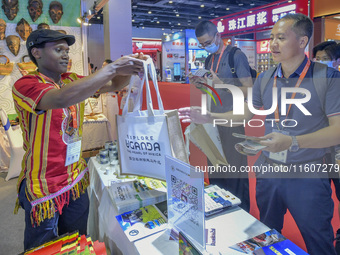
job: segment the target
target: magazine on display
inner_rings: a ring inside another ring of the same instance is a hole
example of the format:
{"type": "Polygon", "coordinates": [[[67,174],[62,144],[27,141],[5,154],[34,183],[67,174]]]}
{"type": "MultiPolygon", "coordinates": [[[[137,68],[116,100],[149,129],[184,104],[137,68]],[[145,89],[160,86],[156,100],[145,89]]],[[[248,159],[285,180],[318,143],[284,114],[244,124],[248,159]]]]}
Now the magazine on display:
{"type": "Polygon", "coordinates": [[[126,235],[131,242],[135,241],[158,232],[163,230],[167,228],[167,202],[165,201],[154,205],[150,205],[134,210],[115,216],[118,222],[126,235]]]}
{"type": "Polygon", "coordinates": [[[193,74],[195,76],[202,77],[206,76],[211,77],[211,72],[210,70],[199,68],[201,69],[196,70],[193,74]]]}
{"type": "Polygon", "coordinates": [[[240,153],[244,155],[255,155],[259,152],[267,146],[265,146],[261,145],[258,141],[262,140],[261,139],[257,137],[243,135],[243,134],[234,133],[231,135],[235,136],[233,137],[242,138],[247,140],[235,144],[235,149],[240,153]]]}
{"type": "Polygon", "coordinates": [[[280,233],[274,229],[266,232],[245,241],[236,244],[230,247],[230,248],[239,252],[242,254],[265,255],[275,255],[279,254],[286,255],[309,255],[296,245],[286,238],[280,233]]]}
{"type": "Polygon", "coordinates": [[[205,193],[204,195],[205,197],[205,216],[207,217],[215,214],[222,211],[227,208],[241,204],[241,200],[235,196],[230,192],[225,190],[226,189],[221,188],[216,185],[212,185],[210,186],[209,186],[204,189],[205,193]]]}
{"type": "Polygon", "coordinates": [[[136,180],[118,183],[113,181],[108,190],[111,198],[113,202],[116,207],[118,213],[122,213],[133,210],[138,209],[144,206],[150,205],[161,202],[166,200],[167,197],[166,192],[166,184],[161,181],[149,178],[141,178],[141,177],[136,180]]]}

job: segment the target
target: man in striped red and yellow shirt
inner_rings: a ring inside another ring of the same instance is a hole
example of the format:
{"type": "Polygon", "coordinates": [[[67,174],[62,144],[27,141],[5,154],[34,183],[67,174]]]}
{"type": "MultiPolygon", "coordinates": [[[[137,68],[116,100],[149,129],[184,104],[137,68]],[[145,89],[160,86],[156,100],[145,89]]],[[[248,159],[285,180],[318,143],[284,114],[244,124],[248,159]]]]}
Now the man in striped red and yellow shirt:
{"type": "Polygon", "coordinates": [[[37,246],[50,240],[59,235],[77,230],[82,234],[86,233],[89,200],[86,191],[89,181],[88,171],[85,160],[81,156],[81,141],[84,110],[84,100],[96,92],[100,93],[119,90],[128,84],[131,75],[136,74],[143,71],[143,64],[140,60],[123,57],[101,69],[94,74],[87,77],[81,77],[74,73],[66,73],[69,60],[69,46],[75,42],[74,36],[65,34],[52,30],[36,30],[29,35],[26,45],[31,60],[38,66],[38,70],[19,79],[13,86],[13,95],[15,108],[19,116],[21,128],[23,132],[25,154],[22,163],[22,169],[18,183],[18,199],[16,207],[16,212],[20,205],[25,211],[25,233],[24,244],[25,250],[37,246]]]}

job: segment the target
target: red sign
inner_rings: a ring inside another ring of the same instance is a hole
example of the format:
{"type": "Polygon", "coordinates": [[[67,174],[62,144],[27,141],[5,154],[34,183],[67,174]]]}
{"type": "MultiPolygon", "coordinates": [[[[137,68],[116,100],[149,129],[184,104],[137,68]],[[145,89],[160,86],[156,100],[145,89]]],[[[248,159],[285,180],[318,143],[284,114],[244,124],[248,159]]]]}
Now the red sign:
{"type": "Polygon", "coordinates": [[[159,40],[159,42],[155,41],[133,41],[132,44],[133,52],[143,51],[142,50],[142,49],[147,50],[161,51],[162,49],[162,44],[159,40]]]}
{"type": "Polygon", "coordinates": [[[263,41],[257,41],[256,44],[257,44],[256,46],[257,50],[257,54],[266,53],[268,53],[272,52],[270,50],[270,45],[269,40],[265,40],[263,41]]]}
{"type": "Polygon", "coordinates": [[[289,13],[302,13],[306,14],[308,5],[301,7],[301,5],[304,5],[305,0],[299,1],[293,1],[290,3],[285,2],[272,5],[265,8],[255,8],[239,15],[230,15],[216,19],[211,21],[216,25],[219,32],[223,35],[230,35],[230,34],[243,32],[247,30],[253,30],[266,27],[272,26],[282,17],[289,13]]]}

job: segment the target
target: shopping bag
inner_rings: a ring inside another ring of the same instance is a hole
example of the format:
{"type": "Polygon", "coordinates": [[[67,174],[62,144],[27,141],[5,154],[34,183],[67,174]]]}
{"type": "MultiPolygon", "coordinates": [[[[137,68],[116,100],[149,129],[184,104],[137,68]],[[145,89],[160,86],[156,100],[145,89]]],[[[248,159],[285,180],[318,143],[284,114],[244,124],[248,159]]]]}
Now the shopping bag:
{"type": "Polygon", "coordinates": [[[6,63],[0,63],[0,75],[8,75],[12,72],[14,64],[15,63],[10,63],[10,61],[8,57],[4,55],[0,55],[0,58],[6,58],[6,63]]]}
{"type": "Polygon", "coordinates": [[[126,102],[130,102],[131,91],[133,87],[138,89],[132,107],[130,103],[125,104],[121,115],[116,115],[118,146],[119,152],[120,174],[124,175],[129,174],[143,176],[165,180],[165,155],[170,155],[188,163],[188,158],[185,150],[185,146],[177,111],[165,111],[163,105],[158,86],[155,68],[151,59],[143,61],[144,69],[143,77],[133,76],[130,82],[126,102]],[[156,91],[159,110],[154,109],[153,105],[148,77],[148,72],[152,80],[156,91]],[[146,100],[147,110],[141,110],[143,93],[144,88],[146,91],[146,100]],[[132,109],[129,113],[129,104],[132,109]]]}
{"type": "Polygon", "coordinates": [[[30,56],[26,55],[22,57],[22,61],[21,63],[17,63],[17,65],[21,74],[24,76],[31,72],[35,71],[37,68],[37,66],[31,61],[25,62],[25,58],[29,57],[30,56]]]}
{"type": "Polygon", "coordinates": [[[217,127],[212,124],[208,123],[204,124],[196,124],[192,123],[185,129],[186,145],[187,151],[189,151],[189,141],[193,142],[207,157],[213,166],[220,165],[229,165],[225,157],[221,142],[221,141],[217,127]]]}

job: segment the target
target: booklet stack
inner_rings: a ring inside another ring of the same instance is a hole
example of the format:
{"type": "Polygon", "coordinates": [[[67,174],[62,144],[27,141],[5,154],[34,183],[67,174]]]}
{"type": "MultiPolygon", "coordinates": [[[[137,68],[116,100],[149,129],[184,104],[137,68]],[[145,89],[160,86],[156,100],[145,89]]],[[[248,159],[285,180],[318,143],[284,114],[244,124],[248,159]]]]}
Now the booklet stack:
{"type": "Polygon", "coordinates": [[[150,205],[134,210],[115,216],[118,222],[126,235],[131,242],[140,239],[158,232],[167,228],[167,202],[165,201],[154,205],[150,205]]]}
{"type": "Polygon", "coordinates": [[[205,193],[205,216],[207,217],[217,213],[227,208],[241,204],[241,200],[235,196],[230,192],[225,190],[226,189],[221,188],[216,185],[210,185],[212,186],[208,186],[204,189],[205,193]]]}
{"type": "Polygon", "coordinates": [[[109,188],[109,193],[118,213],[128,212],[129,211],[138,209],[144,206],[155,204],[166,200],[166,186],[165,182],[149,178],[143,177],[138,177],[138,179],[130,181],[117,183],[113,181],[109,188]]]}
{"type": "Polygon", "coordinates": [[[74,255],[78,254],[87,255],[94,255],[92,254],[100,255],[107,255],[105,244],[97,241],[92,242],[91,237],[83,235],[80,237],[78,231],[70,234],[65,234],[60,236],[55,239],[40,246],[29,250],[21,254],[22,255],[30,254],[31,255],[74,255]]]}
{"type": "Polygon", "coordinates": [[[263,255],[275,255],[279,254],[286,255],[308,255],[308,254],[277,231],[274,229],[266,232],[245,241],[236,244],[230,247],[230,248],[240,252],[244,254],[263,255]]]}

